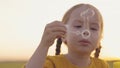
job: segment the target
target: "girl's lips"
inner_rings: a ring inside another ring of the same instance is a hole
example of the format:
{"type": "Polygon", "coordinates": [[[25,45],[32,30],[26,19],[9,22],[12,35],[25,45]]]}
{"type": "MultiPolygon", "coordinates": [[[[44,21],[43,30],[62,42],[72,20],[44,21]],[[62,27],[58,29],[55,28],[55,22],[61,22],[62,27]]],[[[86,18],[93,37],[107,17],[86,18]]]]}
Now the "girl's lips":
{"type": "Polygon", "coordinates": [[[79,42],[86,45],[91,44],[90,41],[86,40],[80,40],[79,42]]]}

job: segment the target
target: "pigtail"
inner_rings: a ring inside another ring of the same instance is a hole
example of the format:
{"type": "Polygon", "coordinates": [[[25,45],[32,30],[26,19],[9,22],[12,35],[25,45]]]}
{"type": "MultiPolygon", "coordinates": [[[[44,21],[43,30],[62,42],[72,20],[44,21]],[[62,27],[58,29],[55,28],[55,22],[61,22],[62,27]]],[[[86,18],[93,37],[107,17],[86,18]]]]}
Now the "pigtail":
{"type": "Polygon", "coordinates": [[[61,38],[58,38],[57,41],[56,47],[56,51],[55,55],[59,55],[61,51],[61,46],[62,42],[61,38]]]}
{"type": "Polygon", "coordinates": [[[94,55],[95,58],[98,58],[100,53],[101,48],[101,44],[98,48],[96,48],[94,55]]]}

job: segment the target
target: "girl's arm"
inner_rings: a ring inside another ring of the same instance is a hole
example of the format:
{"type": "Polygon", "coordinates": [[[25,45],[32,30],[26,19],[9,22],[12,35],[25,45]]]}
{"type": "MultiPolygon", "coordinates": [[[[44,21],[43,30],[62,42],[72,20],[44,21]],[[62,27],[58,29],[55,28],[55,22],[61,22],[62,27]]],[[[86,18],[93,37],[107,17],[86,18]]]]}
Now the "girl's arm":
{"type": "Polygon", "coordinates": [[[27,63],[25,68],[43,68],[43,66],[45,62],[46,57],[48,52],[49,47],[53,44],[55,39],[58,38],[63,37],[66,32],[66,28],[65,28],[64,24],[58,21],[55,21],[51,23],[46,25],[42,38],[40,43],[38,47],[28,62],[29,63],[27,63]]]}
{"type": "Polygon", "coordinates": [[[47,54],[48,50],[49,47],[44,47],[43,44],[40,44],[34,53],[31,58],[26,65],[26,68],[43,68],[43,64],[44,65],[47,54]]]}

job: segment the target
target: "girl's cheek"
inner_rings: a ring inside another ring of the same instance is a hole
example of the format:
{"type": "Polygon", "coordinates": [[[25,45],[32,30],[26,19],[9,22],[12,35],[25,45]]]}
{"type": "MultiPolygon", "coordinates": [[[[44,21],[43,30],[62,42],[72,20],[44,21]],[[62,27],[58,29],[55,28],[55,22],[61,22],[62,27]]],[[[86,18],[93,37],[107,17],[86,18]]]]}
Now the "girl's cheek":
{"type": "Polygon", "coordinates": [[[72,40],[76,38],[78,38],[77,32],[72,31],[68,31],[66,34],[66,38],[70,40],[71,39],[72,40]]]}
{"type": "Polygon", "coordinates": [[[95,40],[93,41],[98,41],[100,37],[99,36],[99,32],[95,33],[91,33],[91,39],[95,40]]]}

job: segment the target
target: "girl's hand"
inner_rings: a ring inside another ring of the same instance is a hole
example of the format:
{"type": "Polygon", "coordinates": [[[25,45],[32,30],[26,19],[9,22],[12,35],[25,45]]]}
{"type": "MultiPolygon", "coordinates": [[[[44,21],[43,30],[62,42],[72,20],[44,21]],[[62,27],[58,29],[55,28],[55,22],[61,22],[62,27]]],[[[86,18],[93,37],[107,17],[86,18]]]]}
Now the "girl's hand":
{"type": "Polygon", "coordinates": [[[66,32],[66,28],[64,24],[62,22],[58,21],[54,21],[54,22],[47,24],[44,31],[41,41],[40,45],[41,43],[43,46],[47,46],[47,47],[51,46],[54,42],[54,41],[56,38],[60,38],[64,36],[66,32]]]}

